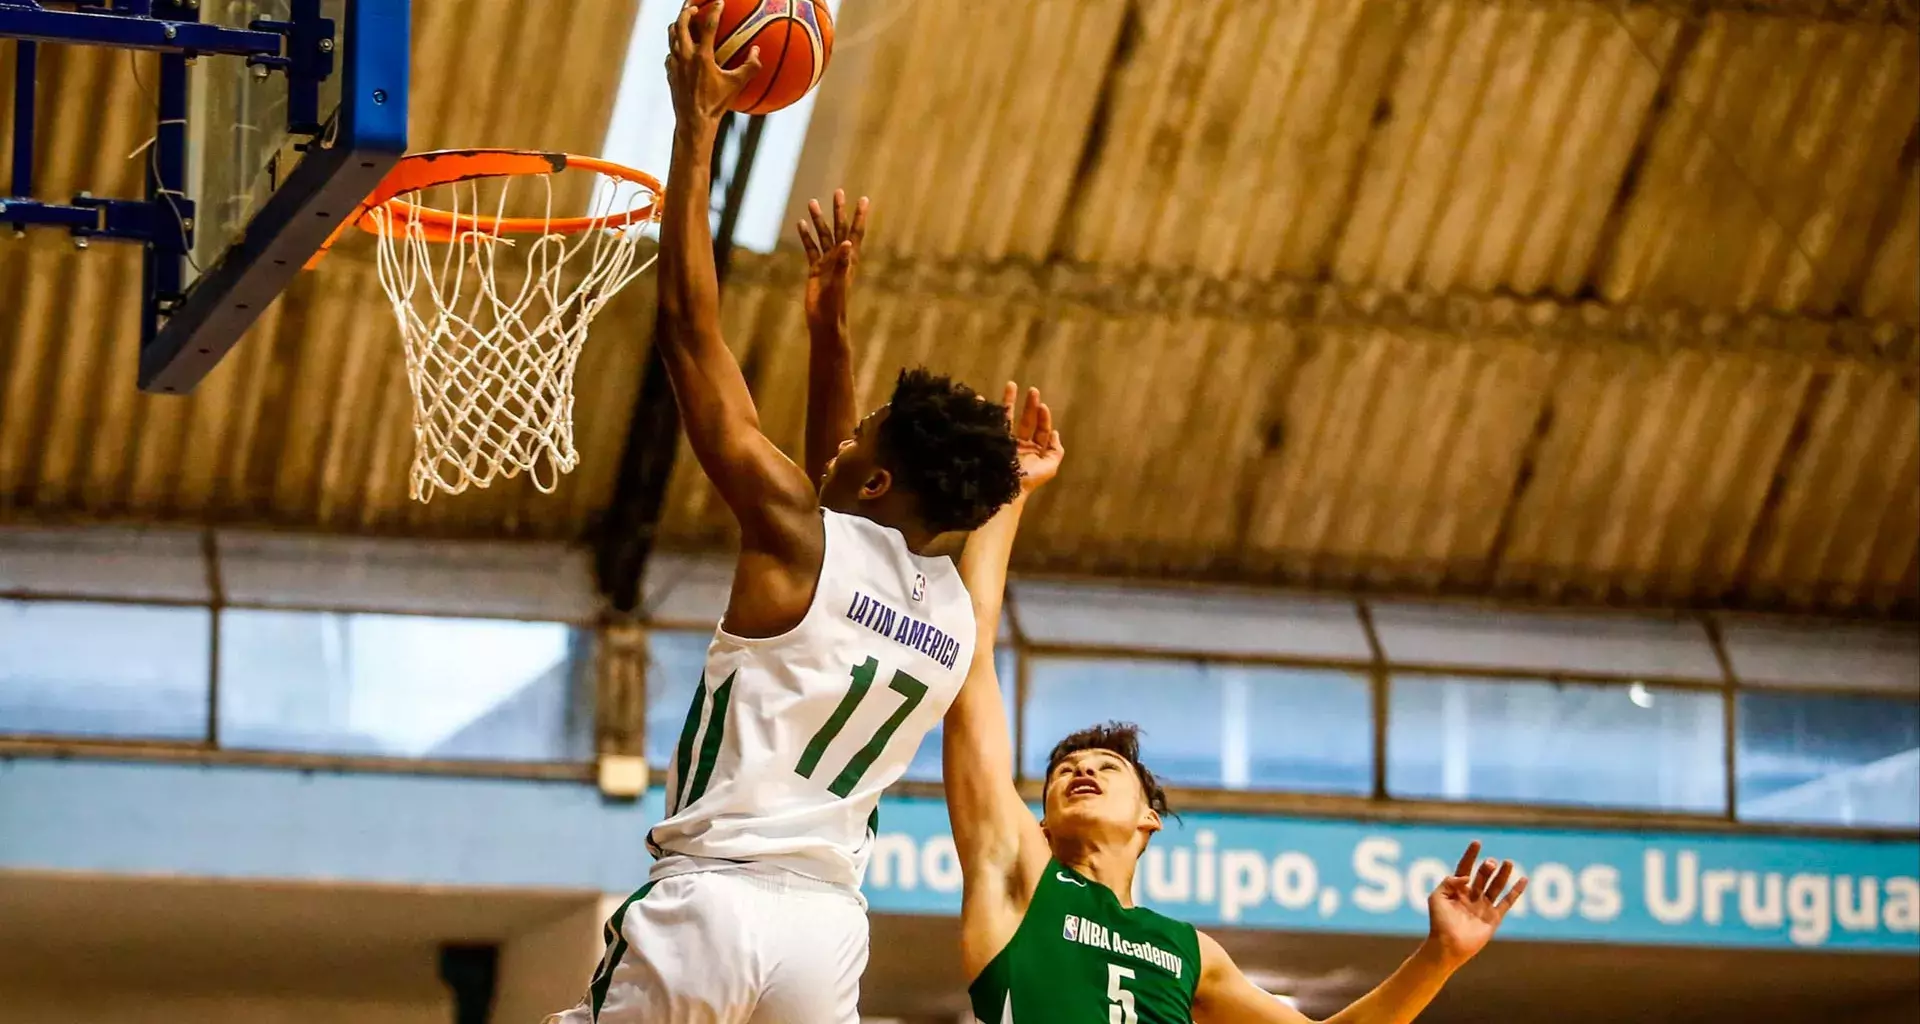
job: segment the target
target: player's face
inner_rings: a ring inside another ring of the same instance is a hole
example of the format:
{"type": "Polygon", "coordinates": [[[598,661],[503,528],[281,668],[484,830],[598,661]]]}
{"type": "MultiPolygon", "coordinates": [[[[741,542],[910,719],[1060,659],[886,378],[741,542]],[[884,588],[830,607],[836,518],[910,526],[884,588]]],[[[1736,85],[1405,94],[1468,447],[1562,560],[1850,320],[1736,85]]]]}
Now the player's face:
{"type": "Polygon", "coordinates": [[[1055,767],[1047,780],[1044,803],[1046,827],[1053,833],[1108,832],[1131,835],[1142,828],[1158,829],[1158,818],[1148,806],[1139,777],[1131,764],[1113,752],[1091,748],[1068,756],[1055,767]]]}
{"type": "Polygon", "coordinates": [[[890,476],[878,463],[878,431],[888,411],[884,406],[857,423],[852,437],[842,442],[834,457],[829,461],[824,475],[818,483],[822,506],[838,511],[851,511],[863,500],[869,500],[883,494],[891,484],[890,476]]]}

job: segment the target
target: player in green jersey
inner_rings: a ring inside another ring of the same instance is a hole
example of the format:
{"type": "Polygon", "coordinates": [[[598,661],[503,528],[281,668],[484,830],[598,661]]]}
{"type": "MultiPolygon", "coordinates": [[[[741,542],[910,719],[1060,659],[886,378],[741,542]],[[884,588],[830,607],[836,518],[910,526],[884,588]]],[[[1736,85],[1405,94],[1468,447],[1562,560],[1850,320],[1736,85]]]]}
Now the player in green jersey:
{"type": "MultiPolygon", "coordinates": [[[[1027,494],[1056,474],[1065,450],[1038,393],[1030,390],[1014,428],[1023,470],[1022,495],[968,541],[960,568],[974,604],[978,636],[970,675],[944,720],[944,780],[953,834],[963,872],[962,959],[975,1019],[984,1024],[1298,1024],[1310,1019],[1251,983],[1217,942],[1191,927],[1131,903],[1135,867],[1167,809],[1165,794],[1139,759],[1136,728],[1118,724],[1083,730],[1053,748],[1044,785],[1044,821],[1036,821],[1014,787],[1012,746],[993,660],[1007,561],[1027,494]]],[[[1407,1024],[1425,1008],[1453,972],[1487,944],[1526,886],[1508,863],[1479,863],[1477,842],[1429,898],[1430,936],[1388,980],[1329,1020],[1343,1024],[1407,1024]]],[[[1008,384],[1009,411],[1017,392],[1008,384]]]]}

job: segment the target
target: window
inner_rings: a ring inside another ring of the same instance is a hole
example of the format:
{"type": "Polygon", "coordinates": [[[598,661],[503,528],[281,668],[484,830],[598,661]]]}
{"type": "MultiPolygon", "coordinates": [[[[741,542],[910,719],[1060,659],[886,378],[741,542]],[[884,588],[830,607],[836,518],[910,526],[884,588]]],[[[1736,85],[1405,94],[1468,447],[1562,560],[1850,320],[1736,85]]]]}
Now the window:
{"type": "Polygon", "coordinates": [[[204,608],[0,600],[0,734],[48,734],[198,741],[206,736],[210,657],[210,612],[204,608]]]}
{"type": "Polygon", "coordinates": [[[1706,632],[1699,620],[1685,617],[1640,617],[1504,611],[1496,615],[1461,606],[1377,603],[1371,606],[1376,633],[1388,663],[1457,669],[1489,668],[1551,673],[1565,672],[1613,677],[1643,675],[1717,683],[1724,678],[1706,632]]]}
{"type": "Polygon", "coordinates": [[[1478,680],[1400,675],[1392,680],[1388,723],[1387,784],[1392,795],[1404,797],[1580,805],[1700,813],[1722,813],[1725,802],[1723,699],[1718,692],[1640,686],[1478,680]]]}
{"type": "Polygon", "coordinates": [[[404,616],[229,609],[223,614],[220,656],[219,720],[221,745],[231,747],[416,758],[533,761],[584,761],[591,757],[591,707],[581,654],[586,638],[565,624],[404,616]]]}
{"type": "Polygon", "coordinates": [[[1739,695],[1737,713],[1738,815],[1745,820],[1852,826],[1913,827],[1920,824],[1920,702],[1860,696],[1794,694],[1747,691],[1739,695]]]}
{"type": "Polygon", "coordinates": [[[1226,720],[1241,719],[1246,723],[1228,734],[1245,754],[1245,768],[1234,776],[1231,744],[1225,749],[1226,787],[1369,795],[1372,790],[1373,765],[1371,688],[1366,676],[1343,672],[1221,667],[1226,720]]]}
{"type": "Polygon", "coordinates": [[[1826,622],[1746,621],[1736,620],[1722,622],[1722,635],[1733,676],[1744,685],[1761,686],[1773,684],[1797,687],[1829,687],[1882,690],[1911,698],[1920,698],[1920,638],[1908,627],[1826,622]]]}
{"type": "Polygon", "coordinates": [[[1049,751],[1064,735],[1113,718],[1142,725],[1142,758],[1161,780],[1173,785],[1235,789],[1277,789],[1365,794],[1371,787],[1371,725],[1369,690],[1365,676],[1333,671],[1284,669],[1204,662],[1044,658],[1032,660],[1022,766],[1028,778],[1044,776],[1049,751]]]}
{"type": "Polygon", "coordinates": [[[1361,662],[1371,658],[1371,649],[1353,601],[1237,590],[1018,580],[1012,584],[1024,637],[1032,643],[1060,646],[1121,647],[1222,658],[1276,656],[1361,662]]]}

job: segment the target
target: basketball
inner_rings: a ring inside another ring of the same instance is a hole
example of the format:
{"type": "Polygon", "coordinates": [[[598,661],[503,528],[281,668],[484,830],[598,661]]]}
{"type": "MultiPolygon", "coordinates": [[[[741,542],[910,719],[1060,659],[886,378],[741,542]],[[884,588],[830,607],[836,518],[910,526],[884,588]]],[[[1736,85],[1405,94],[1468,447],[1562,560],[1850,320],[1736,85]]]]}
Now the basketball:
{"type": "Polygon", "coordinates": [[[759,48],[763,68],[733,103],[734,110],[749,114],[765,114],[785,108],[800,99],[821,80],[831,54],[833,39],[832,15],[822,0],[716,0],[724,5],[714,46],[716,61],[729,70],[744,64],[755,45],[759,48]]]}

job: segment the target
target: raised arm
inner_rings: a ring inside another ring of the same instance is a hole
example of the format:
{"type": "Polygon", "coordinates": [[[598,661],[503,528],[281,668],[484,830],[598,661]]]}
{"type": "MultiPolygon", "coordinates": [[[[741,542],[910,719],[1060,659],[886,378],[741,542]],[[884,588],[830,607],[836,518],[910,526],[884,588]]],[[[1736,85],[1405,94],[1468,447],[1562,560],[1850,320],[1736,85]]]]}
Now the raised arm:
{"type": "Polygon", "coordinates": [[[808,478],[818,484],[841,443],[851,437],[858,415],[854,402],[853,358],[847,320],[851,285],[866,227],[868,200],[863,196],[849,213],[845,192],[837,189],[833,197],[833,219],[829,223],[817,199],[809,202],[809,219],[800,221],[797,228],[810,267],[805,290],[805,308],[810,348],[804,463],[808,478]]]}
{"type": "MultiPolygon", "coordinates": [[[[1365,996],[1325,1020],[1329,1024],[1410,1024],[1428,1006],[1451,976],[1489,942],[1505,916],[1526,889],[1526,878],[1512,879],[1512,862],[1476,864],[1480,849],[1478,842],[1469,845],[1453,876],[1443,880],[1429,898],[1430,936],[1393,974],[1365,996]]],[[[1311,1024],[1311,1020],[1251,983],[1215,939],[1201,934],[1202,973],[1192,1013],[1195,1024],[1311,1024]]]]}
{"type": "MultiPolygon", "coordinates": [[[[1030,390],[1014,427],[1022,469],[1021,495],[969,538],[959,567],[974,604],[976,643],[969,675],[944,720],[943,775],[952,831],[963,874],[962,965],[965,976],[974,977],[1010,940],[1049,856],[1043,833],[1015,787],[1012,740],[994,660],[1009,557],[1028,496],[1056,473],[1065,451],[1037,390],[1030,390]]],[[[1006,406],[1012,410],[1018,390],[1010,383],[1006,392],[1006,406]]]]}
{"type": "Polygon", "coordinates": [[[761,431],[757,410],[740,367],[721,335],[718,286],[709,221],[710,168],[718,126],[732,99],[760,67],[757,48],[741,68],[730,71],[717,66],[712,45],[722,5],[714,2],[702,14],[694,4],[683,9],[671,30],[667,72],[677,122],[661,225],[661,249],[657,269],[660,316],[656,339],[692,450],[741,527],[742,552],[727,616],[728,628],[751,635],[770,635],[790,627],[806,611],[825,545],[814,485],[761,431]]]}

